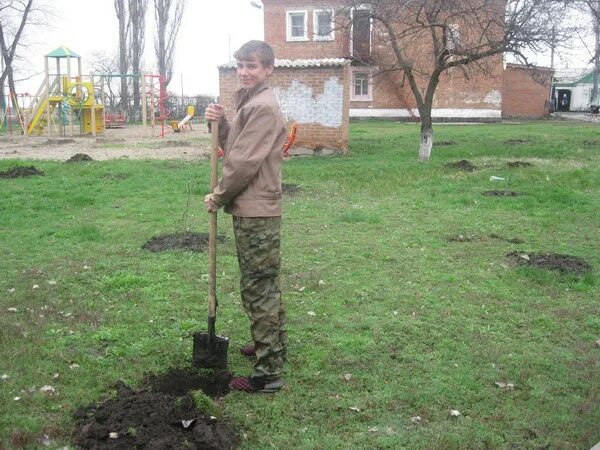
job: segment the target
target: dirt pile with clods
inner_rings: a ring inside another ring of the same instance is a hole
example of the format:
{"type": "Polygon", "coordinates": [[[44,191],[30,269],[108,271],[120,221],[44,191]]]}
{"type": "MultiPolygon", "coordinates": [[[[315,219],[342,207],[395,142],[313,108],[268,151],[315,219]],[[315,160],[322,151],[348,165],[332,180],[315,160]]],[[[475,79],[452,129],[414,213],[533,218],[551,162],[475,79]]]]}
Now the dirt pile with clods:
{"type": "Polygon", "coordinates": [[[217,372],[204,374],[182,369],[173,369],[166,374],[158,376],[152,375],[147,378],[145,386],[140,389],[134,389],[121,382],[116,383],[116,395],[101,403],[79,408],[74,414],[77,426],[74,436],[74,443],[78,448],[95,449],[128,449],[132,448],[159,449],[232,449],[238,444],[238,433],[230,422],[220,416],[206,400],[197,401],[199,395],[203,399],[224,395],[227,391],[227,384],[231,375],[226,372],[217,372]]]}

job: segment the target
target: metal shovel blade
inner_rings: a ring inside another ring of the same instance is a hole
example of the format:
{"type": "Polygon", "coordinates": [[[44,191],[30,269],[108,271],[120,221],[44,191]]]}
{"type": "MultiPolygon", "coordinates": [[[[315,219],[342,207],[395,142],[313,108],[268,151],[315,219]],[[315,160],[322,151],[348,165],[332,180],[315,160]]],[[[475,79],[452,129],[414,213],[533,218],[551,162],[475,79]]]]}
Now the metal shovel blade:
{"type": "Polygon", "coordinates": [[[195,333],[193,337],[193,349],[192,362],[194,367],[199,368],[227,369],[227,353],[229,341],[227,338],[218,336],[212,336],[208,333],[195,333]]]}

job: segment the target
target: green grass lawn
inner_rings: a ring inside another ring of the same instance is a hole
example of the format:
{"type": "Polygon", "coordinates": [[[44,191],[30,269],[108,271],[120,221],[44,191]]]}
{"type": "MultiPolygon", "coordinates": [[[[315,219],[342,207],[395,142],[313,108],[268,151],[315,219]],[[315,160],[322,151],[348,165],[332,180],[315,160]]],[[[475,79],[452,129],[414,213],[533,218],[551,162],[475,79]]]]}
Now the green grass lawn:
{"type": "MultiPolygon", "coordinates": [[[[234,394],[226,396],[220,406],[244,434],[242,448],[544,448],[587,449],[600,440],[600,349],[593,344],[600,336],[600,127],[559,122],[436,127],[436,140],[455,144],[434,147],[430,163],[418,163],[418,126],[386,122],[352,123],[349,157],[297,158],[285,163],[284,182],[300,185],[303,191],[286,197],[283,232],[283,288],[288,320],[290,358],[285,373],[287,388],[274,396],[234,394]],[[583,276],[510,265],[504,256],[511,251],[563,253],[585,258],[594,268],[583,276]],[[471,173],[445,167],[445,163],[467,159],[479,168],[471,173]],[[518,197],[486,197],[481,192],[492,189],[511,190],[526,194],[518,197]],[[531,167],[507,168],[507,161],[530,161],[531,167]],[[448,238],[460,234],[473,240],[453,243],[448,238]],[[513,390],[498,387],[495,382],[513,383],[513,390]],[[517,237],[523,244],[506,242],[517,237]],[[493,175],[506,181],[489,181],[493,175]]],[[[140,248],[151,236],[185,229],[207,233],[209,221],[200,204],[208,185],[209,162],[119,160],[87,163],[27,162],[46,172],[45,176],[0,181],[0,376],[7,374],[0,382],[0,447],[36,447],[44,433],[53,439],[55,447],[69,444],[73,426],[71,414],[76,407],[106,398],[117,379],[138,386],[144,374],[190,364],[193,331],[206,330],[207,300],[207,255],[182,252],[150,253],[140,248]],[[38,390],[51,384],[57,392],[49,397],[38,390]],[[183,219],[190,190],[191,208],[183,219]]],[[[250,364],[235,350],[250,339],[238,292],[238,272],[230,217],[220,214],[219,232],[229,239],[218,248],[219,333],[230,337],[230,369],[239,374],[249,374],[250,364]]],[[[0,161],[0,172],[15,165],[16,161],[0,161]]]]}

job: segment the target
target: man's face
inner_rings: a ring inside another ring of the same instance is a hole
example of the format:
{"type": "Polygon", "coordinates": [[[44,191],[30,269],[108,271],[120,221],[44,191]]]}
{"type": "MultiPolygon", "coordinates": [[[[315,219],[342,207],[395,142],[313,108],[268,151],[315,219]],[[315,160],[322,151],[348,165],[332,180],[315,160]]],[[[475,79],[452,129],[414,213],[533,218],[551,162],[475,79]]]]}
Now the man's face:
{"type": "Polygon", "coordinates": [[[249,60],[238,60],[237,65],[237,73],[240,84],[243,88],[249,90],[266,81],[273,71],[273,67],[265,67],[261,61],[253,55],[253,58],[249,60]]]}

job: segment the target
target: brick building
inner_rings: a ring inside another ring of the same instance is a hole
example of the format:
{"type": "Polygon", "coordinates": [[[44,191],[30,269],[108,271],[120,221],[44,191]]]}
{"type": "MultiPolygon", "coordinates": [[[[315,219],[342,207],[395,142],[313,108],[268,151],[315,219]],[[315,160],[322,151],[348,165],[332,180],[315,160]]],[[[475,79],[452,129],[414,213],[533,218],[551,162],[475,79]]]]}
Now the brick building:
{"type": "MultiPolygon", "coordinates": [[[[418,113],[413,96],[408,85],[400,86],[396,80],[377,74],[376,68],[358,61],[368,61],[372,55],[375,60],[389,52],[389,46],[374,44],[372,26],[367,5],[349,10],[353,24],[351,29],[336,27],[334,6],[343,4],[343,0],[263,0],[264,10],[265,40],[272,45],[278,60],[270,84],[274,87],[288,121],[298,123],[299,134],[297,145],[306,149],[330,149],[346,152],[348,139],[348,117],[418,118],[418,113]],[[340,99],[334,100],[335,95],[341,95],[340,99]]],[[[505,71],[502,54],[487,59],[485,73],[471,71],[467,80],[462,68],[452,68],[443,73],[434,97],[432,115],[435,120],[500,120],[502,116],[537,117],[545,114],[544,106],[549,94],[531,76],[533,72],[519,69],[514,65],[508,65],[505,71]]],[[[221,98],[226,102],[237,85],[234,65],[220,66],[221,98]]],[[[423,43],[423,55],[429,51],[423,43]]]]}
{"type": "MultiPolygon", "coordinates": [[[[269,83],[278,99],[282,111],[288,123],[294,123],[298,126],[295,144],[290,153],[297,155],[328,154],[334,152],[347,152],[348,147],[349,101],[350,95],[349,74],[350,62],[344,59],[318,59],[276,60],[275,69],[270,78],[269,83]]],[[[230,63],[220,66],[220,102],[224,105],[229,121],[234,114],[232,93],[239,88],[235,63],[230,63]]]]}
{"type": "Polygon", "coordinates": [[[554,72],[552,69],[543,67],[531,67],[515,64],[507,64],[503,75],[502,98],[502,118],[541,118],[547,116],[550,111],[550,96],[552,84],[552,77],[554,72]]]}

